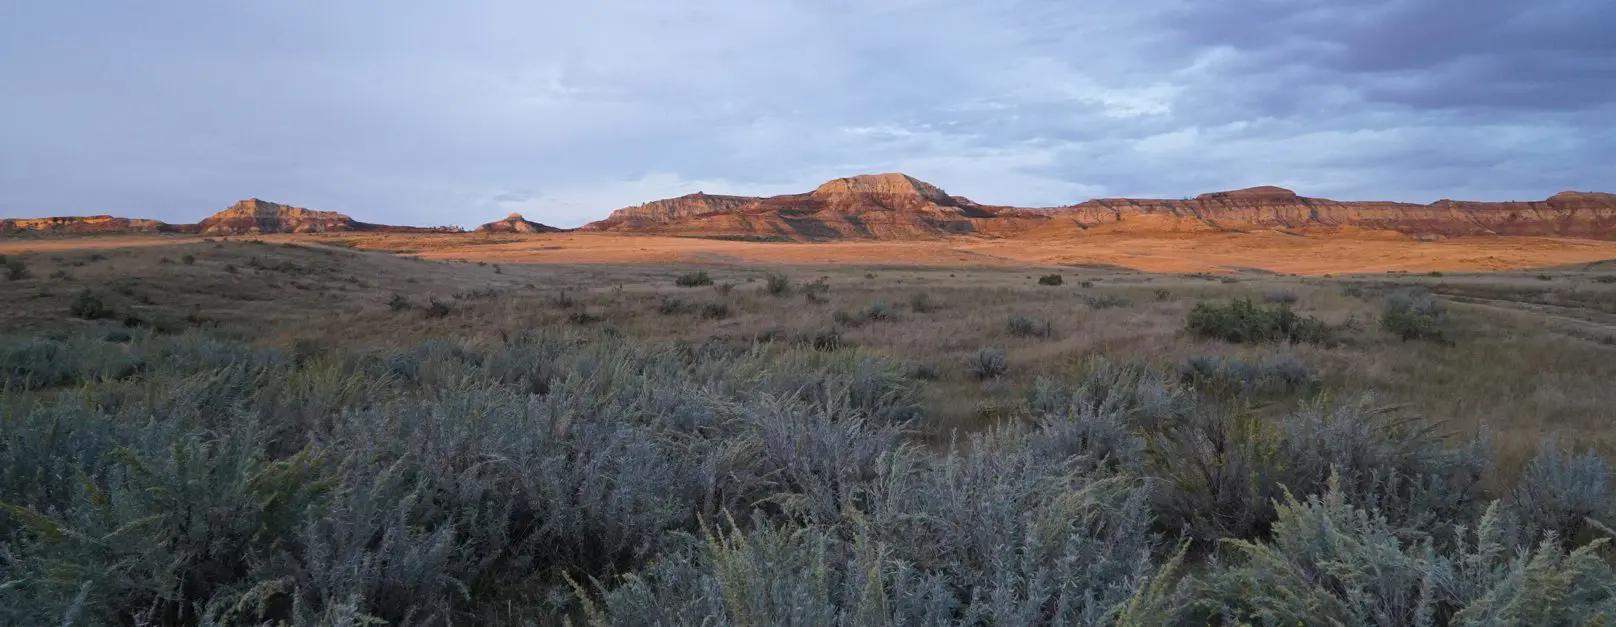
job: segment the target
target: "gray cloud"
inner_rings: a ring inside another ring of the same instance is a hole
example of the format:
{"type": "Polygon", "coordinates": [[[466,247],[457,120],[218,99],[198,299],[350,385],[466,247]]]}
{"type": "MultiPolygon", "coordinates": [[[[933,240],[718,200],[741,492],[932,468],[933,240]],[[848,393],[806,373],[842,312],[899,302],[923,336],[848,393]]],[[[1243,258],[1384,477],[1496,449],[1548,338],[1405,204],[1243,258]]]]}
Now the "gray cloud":
{"type": "Polygon", "coordinates": [[[508,0],[370,3],[212,3],[188,0],[136,6],[73,0],[0,8],[0,69],[9,95],[0,99],[0,216],[109,212],[189,221],[247,195],[348,212],[368,221],[473,225],[518,209],[539,221],[576,226],[619,206],[695,191],[766,194],[802,191],[832,176],[898,169],[984,202],[1054,206],[1101,195],[1184,195],[1267,182],[1340,198],[1539,198],[1562,189],[1610,188],[1616,156],[1616,5],[1601,1],[1411,0],[1167,2],[1023,0],[995,3],[930,0],[733,0],[531,3],[508,0]]]}

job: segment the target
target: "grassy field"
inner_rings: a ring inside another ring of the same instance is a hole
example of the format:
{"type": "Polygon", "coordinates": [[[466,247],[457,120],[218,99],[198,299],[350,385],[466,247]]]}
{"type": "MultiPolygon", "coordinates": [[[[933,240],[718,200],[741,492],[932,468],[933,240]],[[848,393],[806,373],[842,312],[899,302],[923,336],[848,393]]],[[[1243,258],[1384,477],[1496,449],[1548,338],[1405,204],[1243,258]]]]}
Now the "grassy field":
{"type": "Polygon", "coordinates": [[[11,242],[0,278],[4,435],[0,452],[0,606],[0,623],[357,624],[376,617],[397,624],[687,623],[713,616],[732,624],[846,624],[1475,623],[1580,621],[1615,608],[1606,537],[1614,508],[1604,459],[1616,453],[1616,262],[1492,273],[1429,271],[1296,276],[1254,269],[1174,275],[1107,266],[981,264],[761,263],[719,255],[707,263],[511,263],[514,237],[471,245],[429,235],[415,239],[165,240],[130,246],[11,242]]]}

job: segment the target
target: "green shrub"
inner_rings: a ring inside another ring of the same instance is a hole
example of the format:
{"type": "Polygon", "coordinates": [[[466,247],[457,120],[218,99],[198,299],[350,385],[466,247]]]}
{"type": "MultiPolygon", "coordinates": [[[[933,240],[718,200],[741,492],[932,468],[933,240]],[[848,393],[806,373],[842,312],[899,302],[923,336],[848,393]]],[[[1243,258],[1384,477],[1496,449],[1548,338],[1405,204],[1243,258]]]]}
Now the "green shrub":
{"type": "Polygon", "coordinates": [[[87,320],[94,320],[108,316],[111,312],[106,306],[96,295],[87,288],[78,292],[69,307],[69,313],[75,317],[87,320]]]}
{"type": "Polygon", "coordinates": [[[1594,278],[1594,281],[1599,283],[1608,284],[1616,283],[1616,275],[1602,275],[1594,278]]]}
{"type": "Polygon", "coordinates": [[[1279,303],[1292,304],[1296,302],[1298,298],[1294,292],[1286,291],[1268,291],[1263,294],[1263,301],[1270,303],[1279,303]]]}
{"type": "Polygon", "coordinates": [[[681,287],[697,287],[713,285],[713,281],[706,271],[696,271],[678,276],[675,280],[675,285],[681,287]]]}
{"type": "Polygon", "coordinates": [[[1153,292],[1154,296],[1157,301],[1166,301],[1171,299],[1171,292],[1165,288],[1156,288],[1153,292]]]}
{"type": "Polygon", "coordinates": [[[193,254],[187,253],[181,257],[181,262],[185,265],[194,265],[196,261],[196,258],[193,254]]]}
{"type": "Polygon", "coordinates": [[[1281,303],[1264,306],[1256,304],[1247,298],[1240,298],[1221,306],[1203,302],[1195,305],[1186,318],[1186,329],[1195,337],[1220,340],[1233,343],[1257,343],[1281,341],[1297,343],[1327,344],[1333,342],[1334,330],[1316,318],[1299,316],[1286,304],[1281,303]]]}
{"type": "Polygon", "coordinates": [[[398,312],[407,310],[412,308],[413,306],[409,299],[402,294],[394,293],[390,298],[387,304],[390,311],[398,312]]]}
{"type": "Polygon", "coordinates": [[[1059,274],[1050,274],[1039,277],[1038,282],[1039,285],[1052,286],[1059,286],[1063,284],[1063,277],[1059,274]]]}

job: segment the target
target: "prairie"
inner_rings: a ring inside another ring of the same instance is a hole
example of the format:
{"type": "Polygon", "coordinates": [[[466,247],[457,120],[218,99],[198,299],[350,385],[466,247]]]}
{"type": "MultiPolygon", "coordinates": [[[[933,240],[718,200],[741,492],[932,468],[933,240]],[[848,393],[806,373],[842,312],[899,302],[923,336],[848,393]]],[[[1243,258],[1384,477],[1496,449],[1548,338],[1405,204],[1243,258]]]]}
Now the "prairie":
{"type": "Polygon", "coordinates": [[[216,624],[500,623],[775,623],[800,610],[815,624],[1330,622],[1514,622],[1536,607],[1572,621],[1611,612],[1608,479],[1616,432],[1616,264],[1607,243],[1514,239],[1432,242],[1344,239],[1318,250],[1283,236],[1214,235],[1144,242],[1115,238],[1015,249],[992,240],[802,244],[559,233],[541,236],[267,236],[261,240],[115,237],[0,241],[9,275],[0,277],[1,360],[0,521],[0,622],[216,624]],[[1373,583],[1325,568],[1342,562],[1390,574],[1373,583]],[[1540,578],[1548,564],[1587,577],[1540,578]]]}

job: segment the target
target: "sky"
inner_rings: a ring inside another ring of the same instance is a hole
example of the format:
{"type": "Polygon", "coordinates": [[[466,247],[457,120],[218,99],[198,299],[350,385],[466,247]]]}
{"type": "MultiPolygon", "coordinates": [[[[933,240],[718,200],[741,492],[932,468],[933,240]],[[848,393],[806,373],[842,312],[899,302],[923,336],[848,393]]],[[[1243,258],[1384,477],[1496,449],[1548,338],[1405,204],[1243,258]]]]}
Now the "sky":
{"type": "Polygon", "coordinates": [[[579,226],[616,208],[693,192],[764,195],[809,191],[828,178],[899,170],[981,203],[1062,206],[1095,197],[1179,197],[1269,183],[1339,200],[1541,199],[1561,190],[1616,191],[1616,3],[1608,0],[468,0],[457,1],[203,0],[0,0],[0,217],[109,213],[189,223],[248,196],[346,214],[371,223],[472,226],[515,212],[557,226],[579,226]]]}

